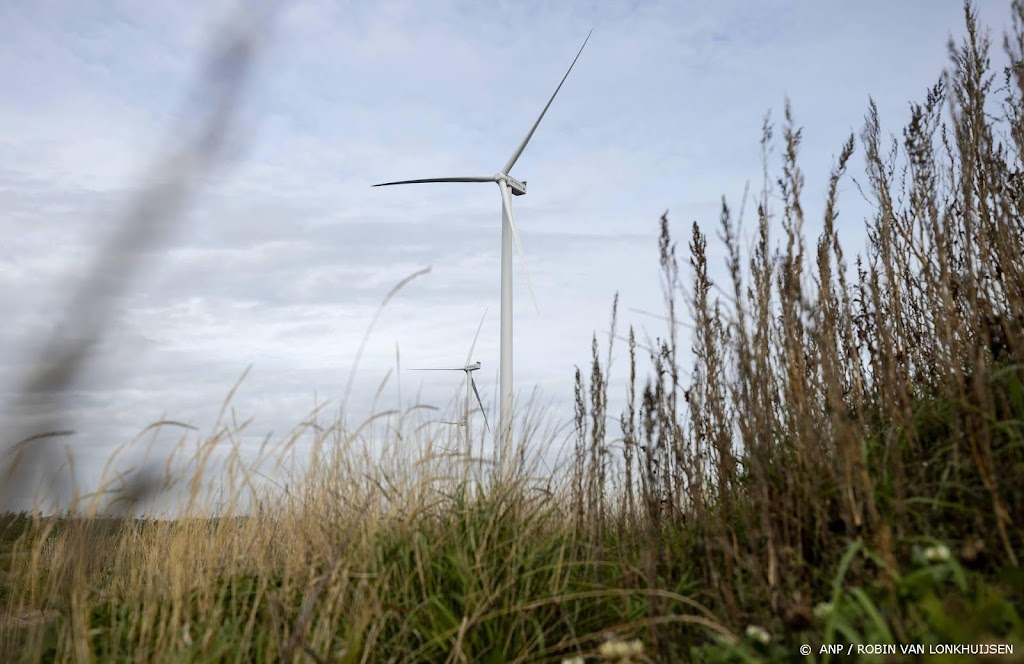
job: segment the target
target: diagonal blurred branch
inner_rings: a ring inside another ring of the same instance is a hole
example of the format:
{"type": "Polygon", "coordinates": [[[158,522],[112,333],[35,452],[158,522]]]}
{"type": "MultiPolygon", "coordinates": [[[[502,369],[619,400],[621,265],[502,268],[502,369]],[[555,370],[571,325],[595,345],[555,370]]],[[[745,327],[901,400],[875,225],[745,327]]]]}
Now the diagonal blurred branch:
{"type": "MultiPolygon", "coordinates": [[[[57,332],[41,343],[33,367],[21,382],[12,409],[17,416],[35,415],[34,431],[56,431],[70,390],[80,380],[92,351],[115,321],[118,298],[127,292],[140,269],[144,253],[158,246],[172,228],[174,219],[184,210],[202,177],[208,174],[222,157],[239,110],[244,86],[250,75],[255,54],[260,47],[277,4],[270,2],[250,2],[241,4],[214,38],[211,51],[201,66],[193,93],[188,95],[180,126],[173,128],[168,134],[169,151],[155,161],[138,195],[128,203],[87,273],[73,289],[64,313],[63,329],[75,331],[71,338],[57,332]]],[[[2,458],[8,448],[19,448],[15,458],[0,477],[0,508],[5,508],[12,495],[23,491],[18,478],[26,476],[24,465],[55,467],[53,446],[48,437],[38,438],[30,431],[16,431],[13,445],[3,443],[2,458]]],[[[144,494],[142,487],[135,487],[135,493],[144,494]]]]}

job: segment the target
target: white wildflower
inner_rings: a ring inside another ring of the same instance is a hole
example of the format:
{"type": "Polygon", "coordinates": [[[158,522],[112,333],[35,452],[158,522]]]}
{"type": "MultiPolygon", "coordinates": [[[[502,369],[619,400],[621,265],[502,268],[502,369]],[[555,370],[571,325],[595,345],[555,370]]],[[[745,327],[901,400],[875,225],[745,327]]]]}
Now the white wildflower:
{"type": "Polygon", "coordinates": [[[945,562],[949,560],[951,556],[949,548],[942,544],[930,546],[923,551],[923,555],[926,560],[930,562],[945,562]]]}
{"type": "Polygon", "coordinates": [[[751,639],[762,644],[767,645],[771,640],[771,635],[763,628],[757,625],[749,625],[746,630],[746,636],[751,639]]]}
{"type": "Polygon", "coordinates": [[[610,640],[600,645],[597,650],[598,655],[603,659],[611,661],[629,661],[633,658],[642,656],[643,652],[643,644],[641,640],[638,639],[630,641],[624,641],[610,640]]]}
{"type": "Polygon", "coordinates": [[[828,602],[821,602],[814,607],[813,612],[814,617],[819,620],[825,620],[831,615],[834,609],[832,603],[828,602]]]}

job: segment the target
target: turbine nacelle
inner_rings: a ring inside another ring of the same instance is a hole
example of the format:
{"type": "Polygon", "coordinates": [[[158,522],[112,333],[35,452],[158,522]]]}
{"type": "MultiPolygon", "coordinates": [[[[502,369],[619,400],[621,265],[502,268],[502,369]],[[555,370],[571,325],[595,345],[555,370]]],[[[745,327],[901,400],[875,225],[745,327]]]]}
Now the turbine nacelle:
{"type": "Polygon", "coordinates": [[[504,181],[509,187],[512,194],[518,196],[526,195],[527,185],[527,181],[520,181],[506,174],[498,172],[495,176],[495,181],[500,182],[504,181]]]}

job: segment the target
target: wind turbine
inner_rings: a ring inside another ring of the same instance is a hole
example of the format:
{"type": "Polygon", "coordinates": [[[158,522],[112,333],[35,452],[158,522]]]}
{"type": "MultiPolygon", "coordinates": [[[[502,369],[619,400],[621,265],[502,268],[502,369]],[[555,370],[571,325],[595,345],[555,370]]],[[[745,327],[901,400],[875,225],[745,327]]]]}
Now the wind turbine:
{"type": "Polygon", "coordinates": [[[589,38],[591,31],[556,89],[525,137],[502,168],[492,176],[443,177],[389,182],[372,185],[376,187],[404,184],[466,182],[494,182],[498,184],[502,200],[501,281],[500,346],[499,465],[503,463],[507,448],[511,445],[512,431],[512,243],[515,245],[534,307],[537,308],[535,295],[529,277],[511,206],[511,195],[521,196],[526,194],[526,180],[520,181],[509,175],[579,57],[589,38]]]}
{"type": "Polygon", "coordinates": [[[412,369],[418,371],[465,371],[466,377],[465,413],[463,422],[443,422],[450,424],[459,424],[465,426],[466,444],[465,450],[467,472],[471,462],[472,454],[472,432],[470,424],[471,403],[470,394],[475,394],[477,401],[484,418],[486,427],[489,432],[489,425],[484,407],[472,373],[480,369],[482,364],[478,361],[473,362],[472,357],[487,312],[486,308],[468,353],[465,365],[461,367],[428,368],[412,369]]]}

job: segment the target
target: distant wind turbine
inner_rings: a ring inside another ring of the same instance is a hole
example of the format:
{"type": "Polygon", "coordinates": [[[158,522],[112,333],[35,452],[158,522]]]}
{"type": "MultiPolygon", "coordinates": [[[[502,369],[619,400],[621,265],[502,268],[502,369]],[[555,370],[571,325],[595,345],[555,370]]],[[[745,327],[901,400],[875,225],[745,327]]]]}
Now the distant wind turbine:
{"type": "Polygon", "coordinates": [[[476,395],[477,402],[483,415],[486,427],[489,432],[489,425],[484,407],[472,373],[480,369],[482,364],[478,361],[473,362],[473,354],[486,314],[486,308],[477,330],[467,356],[465,365],[461,367],[428,368],[412,369],[418,371],[463,371],[466,375],[465,413],[463,422],[441,422],[451,424],[465,425],[466,448],[465,446],[467,470],[472,458],[472,432],[470,424],[470,414],[471,392],[476,395]]]}
{"type": "Polygon", "coordinates": [[[565,75],[525,137],[502,168],[492,176],[445,177],[388,182],[374,185],[379,186],[425,183],[472,182],[496,182],[500,189],[502,200],[501,282],[500,387],[499,418],[499,467],[504,460],[512,439],[512,248],[514,242],[535,309],[537,307],[536,298],[529,277],[511,206],[511,195],[521,196],[526,194],[526,181],[519,181],[509,175],[554,99],[570,73],[590,37],[591,30],[565,75]]]}

